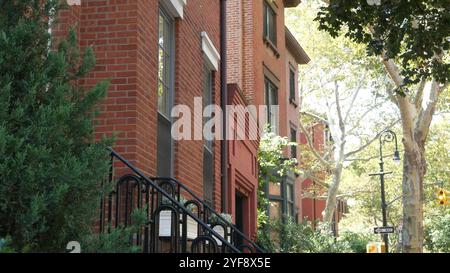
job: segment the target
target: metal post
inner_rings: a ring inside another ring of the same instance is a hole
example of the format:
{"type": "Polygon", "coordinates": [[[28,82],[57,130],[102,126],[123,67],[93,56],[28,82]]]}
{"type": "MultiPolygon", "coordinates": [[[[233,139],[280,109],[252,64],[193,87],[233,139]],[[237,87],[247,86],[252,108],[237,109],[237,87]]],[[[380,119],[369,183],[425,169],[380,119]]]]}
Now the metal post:
{"type": "MultiPolygon", "coordinates": [[[[384,174],[385,176],[384,169],[384,163],[381,157],[380,166],[380,172],[381,192],[381,201],[382,215],[383,227],[387,227],[387,217],[386,208],[387,208],[385,196],[385,183],[384,174]]],[[[389,241],[388,234],[382,234],[385,245],[385,249],[386,253],[389,253],[389,241]]]]}
{"type": "MultiPolygon", "coordinates": [[[[386,210],[388,205],[386,204],[385,187],[385,175],[388,174],[384,172],[383,149],[383,144],[386,142],[390,142],[394,141],[395,145],[394,160],[400,160],[398,149],[397,137],[395,133],[391,130],[386,130],[381,133],[379,137],[379,148],[380,162],[379,160],[380,172],[374,175],[380,175],[381,197],[382,219],[384,228],[387,227],[387,214],[386,210]]],[[[388,235],[389,234],[385,233],[382,235],[385,246],[385,252],[389,254],[389,240],[388,235]]]]}

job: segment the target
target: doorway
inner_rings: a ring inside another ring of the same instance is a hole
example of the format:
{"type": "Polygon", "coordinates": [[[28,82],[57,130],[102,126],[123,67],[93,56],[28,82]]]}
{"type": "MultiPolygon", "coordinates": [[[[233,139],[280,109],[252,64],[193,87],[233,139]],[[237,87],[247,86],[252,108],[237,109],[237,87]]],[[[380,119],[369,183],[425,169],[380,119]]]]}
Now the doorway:
{"type": "MultiPolygon", "coordinates": [[[[244,207],[246,199],[246,197],[241,194],[237,192],[236,191],[235,200],[235,224],[237,229],[243,233],[245,232],[244,229],[244,207]]],[[[238,246],[242,244],[243,244],[243,239],[241,236],[237,235],[236,234],[235,243],[238,246]]]]}

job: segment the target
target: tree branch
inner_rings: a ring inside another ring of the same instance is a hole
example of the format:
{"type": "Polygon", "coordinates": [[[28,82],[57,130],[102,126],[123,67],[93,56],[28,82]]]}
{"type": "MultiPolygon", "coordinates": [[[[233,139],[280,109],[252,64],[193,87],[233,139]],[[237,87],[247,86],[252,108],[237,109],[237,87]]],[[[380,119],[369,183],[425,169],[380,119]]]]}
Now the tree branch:
{"type": "Polygon", "coordinates": [[[309,116],[318,120],[327,124],[328,124],[328,121],[324,118],[316,114],[310,112],[302,111],[299,113],[302,114],[309,116]]]}
{"type": "Polygon", "coordinates": [[[359,84],[356,90],[355,91],[349,106],[346,113],[344,120],[344,123],[347,123],[351,111],[358,95],[362,87],[364,80],[363,80],[366,76],[367,72],[365,72],[361,80],[360,78],[359,84]]]}
{"type": "Polygon", "coordinates": [[[318,160],[322,165],[329,169],[333,168],[332,167],[329,162],[324,159],[315,148],[313,144],[313,142],[309,133],[301,122],[299,122],[299,126],[301,130],[305,136],[308,146],[311,150],[312,153],[318,160]]]}
{"type": "Polygon", "coordinates": [[[423,94],[425,87],[426,83],[426,79],[424,78],[423,78],[420,83],[418,87],[418,89],[416,93],[415,104],[415,105],[417,112],[420,108],[423,100],[423,94]]]}
{"type": "Polygon", "coordinates": [[[344,155],[344,159],[356,154],[360,152],[369,146],[380,137],[381,134],[386,130],[392,127],[400,121],[399,118],[392,123],[386,127],[382,130],[375,136],[369,141],[365,144],[354,150],[344,155]]]}

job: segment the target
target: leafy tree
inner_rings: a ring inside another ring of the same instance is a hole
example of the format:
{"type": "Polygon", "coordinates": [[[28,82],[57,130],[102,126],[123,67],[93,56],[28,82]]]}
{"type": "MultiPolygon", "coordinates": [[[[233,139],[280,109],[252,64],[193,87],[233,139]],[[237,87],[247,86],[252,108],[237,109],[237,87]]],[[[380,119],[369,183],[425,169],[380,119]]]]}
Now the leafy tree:
{"type": "Polygon", "coordinates": [[[259,240],[259,242],[268,252],[277,253],[336,253],[353,252],[350,243],[346,240],[336,240],[327,223],[323,222],[316,224],[317,228],[312,228],[312,223],[305,221],[298,223],[294,222],[289,216],[283,220],[274,221],[270,223],[271,234],[280,234],[276,237],[274,236],[263,235],[264,240],[259,240]]]}
{"type": "Polygon", "coordinates": [[[450,253],[450,210],[447,208],[441,208],[437,210],[425,220],[425,245],[428,250],[432,252],[439,252],[450,253]]]}
{"type": "MultiPolygon", "coordinates": [[[[367,58],[364,46],[354,42],[344,35],[340,35],[334,38],[327,33],[319,30],[319,23],[314,21],[321,5],[314,1],[305,1],[297,8],[288,10],[286,18],[287,24],[293,32],[302,41],[302,45],[312,60],[307,67],[301,70],[300,97],[300,128],[306,139],[306,144],[302,149],[302,159],[303,179],[310,179],[327,190],[326,198],[326,206],[323,212],[323,220],[331,224],[338,197],[342,194],[340,186],[344,169],[348,160],[355,157],[362,151],[378,139],[380,132],[398,123],[398,113],[390,102],[390,98],[383,91],[392,87],[377,59],[373,57],[367,58]],[[317,145],[312,136],[313,126],[319,123],[324,124],[332,140],[326,139],[324,145],[317,145]],[[319,174],[329,174],[328,176],[319,174]]],[[[314,198],[323,196],[314,196],[319,190],[310,188],[314,198]]]]}
{"type": "Polygon", "coordinates": [[[20,0],[16,1],[1,1],[0,9],[0,155],[0,238],[11,238],[10,246],[20,252],[62,252],[69,241],[81,241],[83,237],[90,233],[98,211],[99,199],[102,189],[100,184],[108,169],[108,154],[105,149],[109,141],[95,142],[93,138],[93,120],[96,114],[96,104],[105,96],[108,82],[101,82],[89,90],[85,90],[76,84],[95,64],[93,52],[89,47],[82,56],[78,50],[75,32],[71,30],[68,37],[58,45],[53,44],[49,31],[50,22],[54,22],[56,13],[61,7],[56,0],[41,1],[37,0],[20,0]]]}
{"type": "Polygon", "coordinates": [[[298,171],[296,167],[298,161],[294,158],[287,159],[285,156],[286,148],[290,146],[294,146],[298,143],[290,142],[287,137],[282,137],[271,132],[266,127],[260,140],[258,152],[259,175],[258,178],[258,202],[257,206],[258,212],[258,228],[263,228],[268,222],[267,209],[269,204],[266,195],[267,183],[280,183],[283,176],[290,172],[296,173],[298,171]]]}
{"type": "MultiPolygon", "coordinates": [[[[349,212],[340,223],[339,230],[344,232],[353,231],[360,233],[366,233],[373,232],[373,227],[381,225],[381,207],[380,182],[378,177],[369,177],[368,174],[378,172],[378,145],[372,145],[358,155],[344,171],[343,177],[342,190],[352,194],[347,196],[350,206],[349,212]]],[[[448,183],[450,176],[448,165],[450,161],[450,153],[447,147],[450,145],[448,114],[438,115],[431,129],[430,137],[426,145],[428,164],[428,171],[424,181],[424,220],[426,228],[425,245],[427,250],[432,251],[428,234],[431,234],[437,225],[432,224],[439,215],[449,212],[437,206],[436,192],[442,181],[444,187],[448,188],[448,183]]],[[[386,199],[389,204],[387,211],[388,225],[401,229],[402,225],[402,206],[401,202],[402,194],[401,188],[402,184],[402,166],[392,161],[392,154],[387,152],[395,148],[388,144],[385,148],[386,157],[384,161],[386,170],[393,173],[386,176],[385,186],[386,194],[386,199]]],[[[397,233],[389,234],[391,250],[401,251],[400,240],[397,233]]],[[[400,132],[401,128],[395,128],[395,131],[400,132]]]]}
{"type": "Polygon", "coordinates": [[[394,92],[395,102],[401,114],[404,152],[402,189],[403,193],[403,213],[402,248],[404,252],[421,252],[423,248],[423,222],[424,178],[427,171],[425,144],[427,140],[432,119],[440,97],[447,89],[450,76],[449,52],[450,42],[448,38],[450,33],[450,26],[449,22],[450,6],[447,0],[372,1],[362,0],[355,1],[337,0],[329,0],[322,8],[317,18],[320,23],[320,28],[336,37],[343,31],[347,37],[358,43],[366,45],[368,56],[379,56],[381,61],[395,86],[394,92]]]}

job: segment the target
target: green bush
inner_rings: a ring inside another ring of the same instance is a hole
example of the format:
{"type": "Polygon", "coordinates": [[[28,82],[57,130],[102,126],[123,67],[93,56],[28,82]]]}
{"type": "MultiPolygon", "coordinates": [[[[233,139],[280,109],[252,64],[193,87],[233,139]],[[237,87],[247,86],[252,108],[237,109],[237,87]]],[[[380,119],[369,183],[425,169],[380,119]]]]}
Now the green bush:
{"type": "Polygon", "coordinates": [[[7,236],[9,237],[4,238],[0,238],[0,253],[13,253],[16,251],[9,245],[11,245],[11,241],[12,241],[11,237],[7,236]]]}
{"type": "Polygon", "coordinates": [[[111,231],[105,233],[89,235],[83,238],[81,244],[81,252],[86,253],[137,253],[142,252],[142,248],[133,244],[133,239],[137,232],[143,229],[143,227],[146,223],[146,209],[136,209],[132,212],[131,219],[131,225],[127,227],[121,226],[117,228],[110,227],[106,229],[111,231]]]}
{"type": "Polygon", "coordinates": [[[437,252],[450,253],[450,210],[443,209],[427,217],[425,221],[425,246],[429,251],[433,252],[437,252]]]}
{"type": "Polygon", "coordinates": [[[373,235],[369,234],[364,234],[347,231],[342,233],[341,233],[338,239],[341,242],[346,242],[351,250],[351,252],[358,253],[366,253],[366,248],[368,243],[376,240],[373,235]]]}
{"type": "Polygon", "coordinates": [[[10,236],[10,246],[19,252],[64,252],[68,241],[79,241],[92,232],[92,227],[97,214],[101,192],[101,181],[107,177],[109,158],[106,147],[112,143],[108,141],[96,142],[93,135],[98,103],[105,97],[109,82],[101,82],[88,90],[74,84],[95,66],[94,52],[89,48],[84,52],[79,52],[75,31],[71,30],[66,39],[55,46],[49,32],[49,21],[54,20],[61,1],[57,0],[42,1],[30,0],[19,0],[15,1],[2,1],[0,12],[0,187],[0,238],[10,236]]]}
{"type": "Polygon", "coordinates": [[[316,229],[313,229],[311,222],[305,221],[301,223],[294,222],[289,216],[283,221],[272,222],[269,226],[266,227],[266,231],[259,231],[258,242],[267,252],[292,253],[334,253],[353,252],[348,242],[344,241],[336,240],[330,228],[324,223],[318,223],[316,229]]]}

